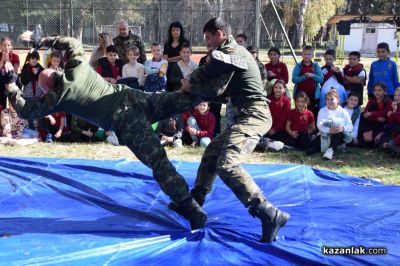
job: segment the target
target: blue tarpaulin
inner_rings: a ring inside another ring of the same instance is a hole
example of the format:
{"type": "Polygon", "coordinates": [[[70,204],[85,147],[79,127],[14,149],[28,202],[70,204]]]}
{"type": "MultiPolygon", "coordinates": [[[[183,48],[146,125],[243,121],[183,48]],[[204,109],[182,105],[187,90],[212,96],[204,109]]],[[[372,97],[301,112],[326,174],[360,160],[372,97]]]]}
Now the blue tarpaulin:
{"type": "MultiPolygon", "coordinates": [[[[209,218],[205,228],[191,232],[188,221],[166,208],[169,200],[152,178],[150,170],[139,162],[32,158],[3,158],[0,162],[0,265],[190,265],[375,265],[394,265],[400,263],[400,186],[385,185],[372,180],[346,176],[301,165],[245,165],[270,200],[278,207],[291,214],[291,218],[285,227],[279,231],[277,241],[272,244],[258,243],[261,232],[260,220],[253,218],[224,184],[218,179],[204,206],[209,218]],[[386,248],[387,255],[323,255],[323,247],[345,247],[386,248]]],[[[198,163],[173,162],[179,172],[193,185],[198,163]]]]}

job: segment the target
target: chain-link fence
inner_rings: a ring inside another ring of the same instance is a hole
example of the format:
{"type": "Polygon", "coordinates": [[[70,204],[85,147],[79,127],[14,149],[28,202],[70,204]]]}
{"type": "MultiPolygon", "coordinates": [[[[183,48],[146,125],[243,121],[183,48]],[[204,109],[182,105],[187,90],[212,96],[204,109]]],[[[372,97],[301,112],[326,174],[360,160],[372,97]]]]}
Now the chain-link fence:
{"type": "Polygon", "coordinates": [[[249,44],[253,43],[256,34],[255,27],[255,6],[257,1],[251,0],[118,0],[16,0],[0,1],[0,6],[2,13],[0,20],[0,37],[9,36],[13,41],[15,47],[27,47],[26,43],[18,40],[18,36],[27,29],[32,30],[37,24],[41,25],[44,35],[66,35],[73,36],[79,39],[87,46],[97,45],[97,35],[102,31],[113,31],[117,20],[126,19],[130,25],[139,28],[142,37],[147,44],[156,41],[163,42],[167,40],[169,24],[174,21],[180,21],[185,28],[186,36],[194,46],[203,46],[203,40],[202,26],[211,18],[219,15],[227,19],[232,26],[233,34],[245,33],[249,38],[249,44]]]}

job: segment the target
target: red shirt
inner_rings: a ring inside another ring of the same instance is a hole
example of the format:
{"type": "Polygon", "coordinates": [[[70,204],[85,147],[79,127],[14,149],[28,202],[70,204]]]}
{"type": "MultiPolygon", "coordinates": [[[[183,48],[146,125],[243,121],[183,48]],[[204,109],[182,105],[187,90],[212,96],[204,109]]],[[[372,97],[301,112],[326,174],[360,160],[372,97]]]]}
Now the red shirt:
{"type": "Polygon", "coordinates": [[[274,72],[276,75],[275,77],[268,77],[269,82],[270,81],[273,79],[275,79],[284,80],[287,85],[289,77],[289,76],[287,67],[285,63],[279,62],[275,64],[269,63],[268,62],[265,66],[265,68],[267,72],[270,71],[274,72]]]}
{"type": "Polygon", "coordinates": [[[370,121],[378,121],[376,120],[380,117],[387,118],[387,115],[389,111],[390,111],[392,107],[391,108],[392,103],[391,100],[386,101],[386,103],[382,101],[378,103],[376,100],[377,99],[373,99],[369,100],[365,108],[364,112],[369,112],[373,113],[367,118],[366,119],[370,121]]]}
{"type": "MultiPolygon", "coordinates": [[[[398,107],[396,112],[392,112],[388,119],[388,124],[399,126],[400,126],[400,107],[398,107]]],[[[391,133],[392,136],[396,145],[400,145],[400,133],[397,131],[396,130],[392,130],[391,133]]]]}
{"type": "Polygon", "coordinates": [[[271,129],[275,130],[276,132],[279,131],[284,131],[287,119],[288,113],[289,115],[291,103],[289,98],[283,95],[277,99],[274,95],[270,95],[268,98],[271,102],[270,101],[269,107],[272,117],[273,124],[271,129]]]}
{"type": "MultiPolygon", "coordinates": [[[[308,78],[302,82],[297,84],[297,93],[301,92],[301,91],[305,92],[308,96],[314,98],[316,87],[316,83],[312,78],[308,78]]],[[[315,70],[313,65],[312,62],[311,62],[309,66],[307,66],[302,63],[301,65],[300,76],[302,76],[306,73],[315,73],[315,70]]]]}
{"type": "Polygon", "coordinates": [[[302,112],[300,112],[296,109],[292,109],[294,110],[290,110],[287,120],[291,122],[291,123],[290,127],[292,131],[296,131],[299,133],[308,133],[308,125],[315,122],[314,116],[312,112],[310,110],[306,109],[302,112]]]}
{"type": "MultiPolygon", "coordinates": [[[[20,63],[20,62],[18,54],[11,52],[9,54],[9,60],[10,62],[13,66],[17,64],[18,66],[20,63]]],[[[0,52],[0,59],[2,56],[2,52],[0,52]]]]}
{"type": "Polygon", "coordinates": [[[215,124],[215,117],[212,113],[208,111],[203,115],[201,115],[197,109],[194,109],[190,112],[186,112],[182,114],[182,117],[184,121],[185,125],[185,131],[188,131],[189,126],[187,125],[187,121],[190,116],[194,117],[200,129],[197,133],[196,135],[199,137],[208,137],[212,140],[214,136],[215,124]]]}
{"type": "MultiPolygon", "coordinates": [[[[112,78],[117,79],[118,75],[119,77],[120,70],[117,64],[111,65],[110,63],[109,66],[112,72],[112,78]]],[[[96,69],[96,72],[100,74],[102,77],[103,75],[103,69],[102,65],[98,65],[96,69]]]]}
{"type": "MultiPolygon", "coordinates": [[[[62,119],[65,119],[66,115],[67,114],[62,112],[59,112],[51,114],[56,121],[56,124],[53,126],[59,128],[61,123],[62,119]]],[[[64,127],[64,132],[66,129],[66,124],[64,127]]]]}

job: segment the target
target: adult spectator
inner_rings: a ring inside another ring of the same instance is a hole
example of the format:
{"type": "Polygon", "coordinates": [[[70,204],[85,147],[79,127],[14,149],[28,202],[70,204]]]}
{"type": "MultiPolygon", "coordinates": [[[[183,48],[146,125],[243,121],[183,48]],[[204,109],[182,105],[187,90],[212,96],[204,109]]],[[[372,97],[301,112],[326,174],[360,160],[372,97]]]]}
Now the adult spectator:
{"type": "Polygon", "coordinates": [[[98,64],[98,60],[106,56],[106,49],[109,45],[113,45],[113,41],[111,35],[108,33],[99,33],[98,38],[98,44],[99,46],[94,48],[91,55],[89,62],[90,65],[95,69],[97,68],[98,64]]]}
{"type": "Polygon", "coordinates": [[[143,64],[146,60],[145,46],[140,36],[134,34],[129,31],[129,27],[127,21],[123,20],[120,20],[117,25],[117,30],[118,28],[119,35],[114,38],[113,40],[114,44],[117,48],[119,57],[125,64],[128,63],[127,52],[128,48],[135,46],[139,48],[139,51],[140,55],[138,61],[139,63],[143,64]]]}
{"type": "Polygon", "coordinates": [[[186,43],[186,44],[190,45],[189,41],[185,37],[185,33],[183,27],[181,23],[177,21],[170,24],[168,32],[168,39],[166,43],[165,41],[164,48],[164,59],[168,60],[167,81],[167,90],[169,91],[173,91],[173,85],[168,80],[172,80],[171,77],[171,70],[178,61],[182,59],[180,52],[182,45],[186,43]]]}

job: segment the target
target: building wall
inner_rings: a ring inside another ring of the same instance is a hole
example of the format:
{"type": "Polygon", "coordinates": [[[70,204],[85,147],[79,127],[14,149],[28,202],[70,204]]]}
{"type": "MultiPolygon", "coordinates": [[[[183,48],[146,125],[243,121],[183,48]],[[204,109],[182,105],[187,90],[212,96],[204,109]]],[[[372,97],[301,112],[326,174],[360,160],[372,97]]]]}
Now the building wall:
{"type": "MultiPolygon", "coordinates": [[[[396,30],[394,26],[389,24],[378,23],[380,24],[352,24],[349,36],[345,36],[345,42],[344,49],[346,52],[355,51],[361,51],[363,47],[364,33],[366,27],[376,27],[377,38],[376,45],[381,42],[388,42],[391,52],[396,51],[397,43],[395,36],[396,30]]],[[[369,52],[373,53],[374,51],[363,51],[365,52],[369,52]]]]}

